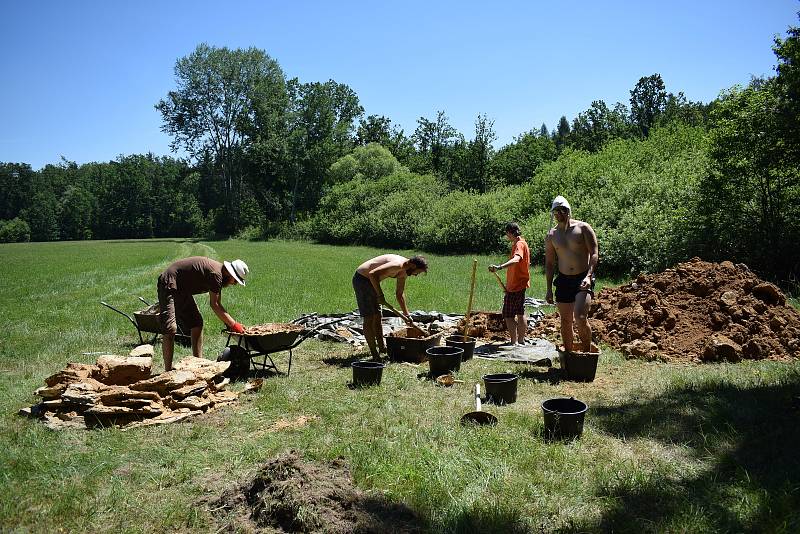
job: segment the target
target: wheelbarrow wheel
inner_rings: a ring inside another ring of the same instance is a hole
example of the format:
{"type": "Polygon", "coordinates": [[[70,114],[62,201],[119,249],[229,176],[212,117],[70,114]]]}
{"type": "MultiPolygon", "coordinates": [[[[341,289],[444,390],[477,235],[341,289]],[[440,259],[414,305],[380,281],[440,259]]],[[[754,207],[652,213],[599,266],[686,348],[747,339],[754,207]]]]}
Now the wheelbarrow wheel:
{"type": "Polygon", "coordinates": [[[218,357],[216,361],[228,361],[232,363],[227,370],[222,375],[232,380],[247,379],[250,368],[250,358],[248,353],[244,348],[234,345],[225,348],[218,357]]]}

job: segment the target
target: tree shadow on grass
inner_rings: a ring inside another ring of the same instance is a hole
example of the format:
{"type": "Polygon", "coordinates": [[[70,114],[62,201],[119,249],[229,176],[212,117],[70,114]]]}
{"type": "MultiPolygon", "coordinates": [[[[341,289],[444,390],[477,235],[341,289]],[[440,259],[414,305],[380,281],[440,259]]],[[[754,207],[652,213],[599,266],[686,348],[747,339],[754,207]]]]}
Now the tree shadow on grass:
{"type": "Polygon", "coordinates": [[[582,526],[591,530],[623,532],[682,530],[693,524],[692,529],[728,532],[762,531],[767,532],[800,532],[800,413],[796,399],[800,391],[800,372],[776,385],[745,388],[723,382],[671,390],[653,399],[616,406],[593,406],[589,413],[594,427],[623,439],[642,438],[656,440],[667,445],[680,444],[708,467],[680,477],[649,473],[613,481],[600,489],[597,495],[611,504],[597,524],[582,526]]]}
{"type": "Polygon", "coordinates": [[[561,369],[552,367],[544,369],[540,368],[536,369],[532,368],[527,368],[517,373],[520,380],[530,380],[538,382],[545,382],[551,385],[558,385],[564,378],[561,369]]]}

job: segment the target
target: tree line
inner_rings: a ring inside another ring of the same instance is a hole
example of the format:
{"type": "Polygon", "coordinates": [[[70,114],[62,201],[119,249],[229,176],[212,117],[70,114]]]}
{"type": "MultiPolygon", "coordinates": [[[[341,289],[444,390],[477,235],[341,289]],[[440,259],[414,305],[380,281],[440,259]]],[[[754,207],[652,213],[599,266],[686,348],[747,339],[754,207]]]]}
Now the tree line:
{"type": "Polygon", "coordinates": [[[336,81],[304,83],[286,76],[278,62],[262,50],[217,48],[203,44],[175,63],[175,88],[155,105],[175,149],[186,151],[187,159],[141,155],[123,156],[112,162],[80,165],[65,161],[34,171],[24,163],[0,163],[0,185],[6,193],[0,202],[0,241],[227,235],[268,237],[285,231],[326,242],[390,245],[446,252],[500,251],[504,245],[488,227],[496,218],[511,217],[529,222],[532,230],[546,223],[549,199],[560,193],[571,193],[577,213],[593,224],[590,214],[602,221],[600,235],[610,270],[623,272],[661,268],[689,253],[744,261],[782,281],[798,275],[798,168],[798,28],[791,27],[786,38],[775,38],[776,74],[727,90],[711,103],[690,102],[682,93],[668,92],[659,73],[641,78],[630,91],[630,101],[610,106],[598,99],[571,121],[564,115],[552,130],[542,123],[496,151],[493,120],[479,113],[469,140],[452,126],[444,110],[418,119],[414,132],[407,132],[383,115],[366,115],[354,90],[336,81]],[[624,239],[642,248],[637,251],[621,243],[624,239]],[[632,206],[630,213],[621,213],[617,206],[632,206]],[[469,217],[471,224],[453,222],[469,217]]]}

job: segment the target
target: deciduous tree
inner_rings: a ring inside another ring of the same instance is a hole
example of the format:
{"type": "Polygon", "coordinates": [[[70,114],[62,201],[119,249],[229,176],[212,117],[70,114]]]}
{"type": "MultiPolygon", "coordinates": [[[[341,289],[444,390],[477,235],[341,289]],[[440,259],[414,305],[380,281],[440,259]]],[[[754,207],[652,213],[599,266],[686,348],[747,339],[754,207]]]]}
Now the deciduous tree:
{"type": "Polygon", "coordinates": [[[663,80],[660,74],[657,73],[650,76],[640,78],[633,90],[630,91],[631,117],[632,123],[639,129],[641,137],[647,137],[649,132],[665,109],[667,101],[667,94],[663,80]]]}
{"type": "Polygon", "coordinates": [[[184,148],[196,162],[210,155],[218,172],[225,203],[227,230],[232,232],[240,227],[239,210],[242,193],[242,173],[245,138],[263,93],[271,88],[285,83],[283,72],[277,62],[263,51],[255,48],[233,50],[201,44],[189,55],[178,60],[175,67],[175,79],[177,87],[155,106],[162,114],[163,123],[162,130],[173,137],[172,149],[184,148]]]}

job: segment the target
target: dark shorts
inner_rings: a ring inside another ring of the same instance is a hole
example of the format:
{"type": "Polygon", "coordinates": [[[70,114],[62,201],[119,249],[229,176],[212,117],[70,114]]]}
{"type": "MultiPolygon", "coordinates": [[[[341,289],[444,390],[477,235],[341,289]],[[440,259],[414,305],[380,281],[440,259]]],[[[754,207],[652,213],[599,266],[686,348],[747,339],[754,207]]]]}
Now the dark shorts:
{"type": "Polygon", "coordinates": [[[580,284],[586,276],[588,271],[582,273],[574,275],[567,275],[559,273],[554,281],[555,291],[555,301],[561,303],[571,303],[575,302],[576,295],[581,292],[586,292],[594,296],[593,290],[595,285],[595,280],[592,276],[590,289],[580,290],[580,284]]]}
{"type": "Polygon", "coordinates": [[[376,315],[380,315],[380,308],[378,304],[377,295],[369,279],[356,271],[353,277],[352,281],[360,316],[365,317],[376,315]]]}
{"type": "Polygon", "coordinates": [[[159,317],[164,333],[169,333],[174,334],[178,333],[178,324],[179,322],[184,334],[188,334],[192,328],[203,326],[203,319],[192,294],[168,290],[159,284],[158,289],[158,295],[160,312],[159,317]]]}
{"type": "Polygon", "coordinates": [[[515,292],[507,292],[504,296],[502,314],[504,318],[509,318],[524,314],[525,312],[524,306],[525,296],[525,289],[515,292]]]}

